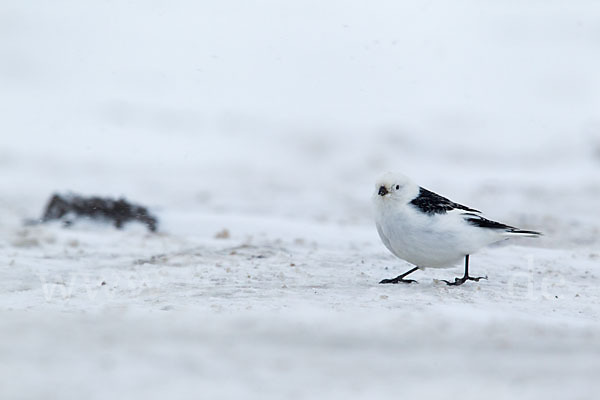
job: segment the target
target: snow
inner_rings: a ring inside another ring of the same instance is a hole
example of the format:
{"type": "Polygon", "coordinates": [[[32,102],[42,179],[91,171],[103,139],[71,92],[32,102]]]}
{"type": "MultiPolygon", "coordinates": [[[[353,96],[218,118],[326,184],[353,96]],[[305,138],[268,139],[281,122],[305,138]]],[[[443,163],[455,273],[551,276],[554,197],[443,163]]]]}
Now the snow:
{"type": "Polygon", "coordinates": [[[107,398],[440,398],[596,398],[600,373],[600,114],[600,6],[595,2],[442,2],[275,2],[110,1],[90,3],[60,0],[52,2],[21,1],[4,5],[0,21],[0,381],[0,399],[107,398]],[[439,281],[461,275],[461,267],[414,273],[419,285],[379,286],[377,281],[395,276],[411,267],[389,254],[377,237],[369,205],[375,177],[386,170],[400,170],[426,187],[509,224],[545,232],[543,238],[512,240],[485,249],[471,257],[472,274],[489,276],[489,280],[451,288],[439,281]],[[134,222],[121,231],[104,224],[81,222],[66,230],[57,223],[24,227],[23,220],[39,216],[52,192],[69,192],[126,198],[149,207],[160,219],[159,233],[153,235],[134,222]],[[217,237],[226,228],[230,237],[217,237]]]}

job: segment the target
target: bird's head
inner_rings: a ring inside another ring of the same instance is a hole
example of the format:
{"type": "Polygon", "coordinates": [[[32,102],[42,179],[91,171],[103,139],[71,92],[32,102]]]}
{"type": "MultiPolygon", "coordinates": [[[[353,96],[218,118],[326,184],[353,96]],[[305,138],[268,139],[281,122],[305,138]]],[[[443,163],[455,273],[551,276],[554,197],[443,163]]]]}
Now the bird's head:
{"type": "Polygon", "coordinates": [[[376,182],[373,198],[374,202],[384,202],[395,201],[407,203],[418,195],[419,187],[403,174],[392,172],[388,172],[380,177],[376,182]]]}

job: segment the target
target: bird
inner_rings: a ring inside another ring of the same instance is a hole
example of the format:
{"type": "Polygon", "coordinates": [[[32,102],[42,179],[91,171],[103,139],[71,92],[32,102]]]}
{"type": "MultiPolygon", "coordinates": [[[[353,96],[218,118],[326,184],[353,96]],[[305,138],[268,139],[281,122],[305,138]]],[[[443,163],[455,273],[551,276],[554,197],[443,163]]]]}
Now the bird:
{"type": "Polygon", "coordinates": [[[480,211],[452,201],[418,185],[402,173],[388,172],[377,179],[372,200],[377,231],[384,245],[393,255],[414,265],[412,269],[394,278],[381,280],[380,284],[412,283],[417,281],[404,278],[419,269],[452,267],[464,258],[464,275],[452,281],[442,280],[449,286],[459,286],[468,281],[478,281],[488,276],[473,277],[469,275],[469,256],[487,245],[512,237],[539,237],[541,232],[521,229],[485,218],[480,211]]]}

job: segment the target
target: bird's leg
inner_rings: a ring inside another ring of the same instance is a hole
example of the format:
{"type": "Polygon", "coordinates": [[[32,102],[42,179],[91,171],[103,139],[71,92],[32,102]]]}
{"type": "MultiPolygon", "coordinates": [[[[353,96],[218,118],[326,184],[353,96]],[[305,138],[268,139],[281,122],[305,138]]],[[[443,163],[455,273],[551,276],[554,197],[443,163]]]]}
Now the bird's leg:
{"type": "Polygon", "coordinates": [[[420,267],[415,267],[410,270],[392,279],[385,279],[379,282],[381,284],[389,284],[408,283],[419,283],[415,280],[407,279],[403,279],[403,278],[417,270],[420,267]]]}
{"type": "Polygon", "coordinates": [[[468,266],[469,262],[469,255],[465,255],[465,269],[464,276],[461,278],[455,278],[454,282],[450,282],[446,280],[442,280],[448,285],[453,286],[457,286],[461,285],[467,281],[468,280],[478,281],[481,279],[487,279],[487,276],[483,277],[473,277],[469,276],[468,266]]]}

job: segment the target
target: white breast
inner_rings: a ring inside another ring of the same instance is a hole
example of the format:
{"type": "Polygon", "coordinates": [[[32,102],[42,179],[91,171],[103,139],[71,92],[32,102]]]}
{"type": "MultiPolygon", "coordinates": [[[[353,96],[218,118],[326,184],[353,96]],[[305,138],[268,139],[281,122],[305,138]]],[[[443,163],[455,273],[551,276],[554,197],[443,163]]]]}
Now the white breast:
{"type": "Polygon", "coordinates": [[[451,213],[428,215],[415,210],[411,206],[407,205],[403,207],[377,207],[376,212],[376,224],[378,232],[385,246],[395,255],[413,264],[423,268],[430,267],[435,268],[450,267],[461,261],[465,255],[473,253],[482,247],[502,238],[496,233],[471,226],[465,222],[460,213],[449,212],[451,213]]]}

